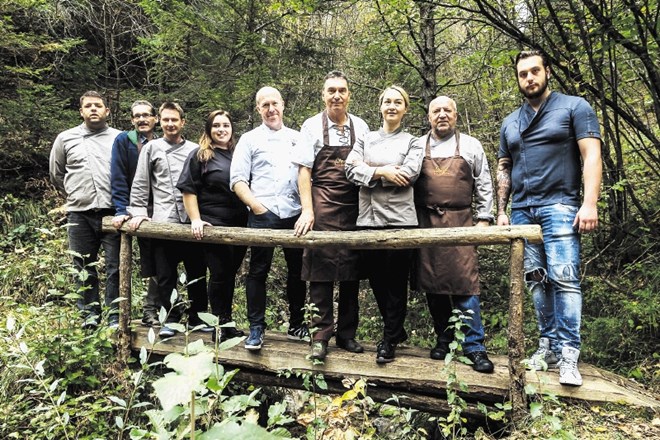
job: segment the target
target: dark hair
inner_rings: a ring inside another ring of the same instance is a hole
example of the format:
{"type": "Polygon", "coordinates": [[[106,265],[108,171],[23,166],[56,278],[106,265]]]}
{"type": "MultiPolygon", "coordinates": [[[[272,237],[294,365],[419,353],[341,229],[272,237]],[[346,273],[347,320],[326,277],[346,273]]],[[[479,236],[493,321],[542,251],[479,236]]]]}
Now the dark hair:
{"type": "Polygon", "coordinates": [[[324,84],[329,79],[333,78],[337,78],[344,79],[346,82],[348,86],[349,82],[349,81],[346,75],[342,71],[338,70],[332,70],[325,76],[324,80],[324,84]]]}
{"type": "Polygon", "coordinates": [[[213,111],[208,115],[205,123],[204,132],[200,138],[199,143],[200,147],[197,154],[198,160],[201,162],[208,162],[213,156],[213,149],[211,132],[213,128],[213,121],[218,116],[226,116],[230,123],[232,130],[232,135],[227,146],[229,151],[232,153],[235,147],[234,126],[231,116],[227,111],[220,109],[213,111]]]}
{"type": "Polygon", "coordinates": [[[150,107],[152,116],[156,116],[156,110],[154,106],[148,101],[144,100],[138,100],[134,102],[133,102],[131,106],[131,117],[133,117],[133,112],[134,108],[138,106],[143,105],[150,107]]]}
{"type": "Polygon", "coordinates": [[[161,115],[164,110],[173,110],[178,112],[182,120],[185,119],[184,111],[183,110],[181,106],[177,103],[169,101],[166,101],[160,106],[159,111],[159,116],[161,115]]]}
{"type": "Polygon", "coordinates": [[[101,99],[105,107],[107,107],[107,102],[106,100],[99,92],[95,91],[87,91],[81,96],[79,100],[80,105],[81,109],[83,105],[83,100],[88,97],[97,98],[101,99]]]}
{"type": "Polygon", "coordinates": [[[516,55],[515,62],[514,66],[517,72],[517,67],[520,60],[532,57],[537,56],[541,57],[543,65],[546,69],[550,67],[550,63],[547,54],[541,50],[536,49],[532,50],[525,50],[520,52],[516,55]]]}

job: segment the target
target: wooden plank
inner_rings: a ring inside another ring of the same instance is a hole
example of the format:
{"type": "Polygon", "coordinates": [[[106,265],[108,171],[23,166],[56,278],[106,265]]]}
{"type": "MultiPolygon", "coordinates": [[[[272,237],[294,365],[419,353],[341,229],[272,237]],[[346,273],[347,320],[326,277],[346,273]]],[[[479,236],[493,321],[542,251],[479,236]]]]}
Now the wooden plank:
{"type": "MultiPolygon", "coordinates": [[[[430,412],[442,412],[446,407],[446,376],[443,371],[444,362],[431,360],[426,349],[408,346],[398,347],[396,361],[381,366],[375,362],[375,345],[365,343],[365,353],[355,354],[337,348],[331,342],[329,354],[324,364],[315,366],[306,357],[309,352],[308,344],[288,340],[285,334],[268,331],[261,351],[255,353],[244,349],[242,344],[222,352],[219,361],[227,368],[239,368],[243,372],[242,377],[255,383],[300,388],[299,380],[277,377],[277,373],[284,369],[321,372],[336,392],[342,392],[341,380],[364,378],[371,384],[367,393],[377,400],[383,401],[392,395],[407,396],[401,399],[404,405],[430,412]]],[[[660,410],[660,401],[632,382],[582,362],[580,366],[584,381],[583,387],[566,387],[558,384],[558,372],[526,372],[525,379],[528,384],[534,384],[540,392],[556,394],[559,398],[581,400],[594,404],[621,403],[660,410]]],[[[508,400],[509,390],[509,378],[508,357],[499,355],[489,355],[495,364],[494,374],[475,373],[468,365],[458,364],[456,368],[460,380],[468,384],[469,393],[461,396],[471,404],[471,412],[478,416],[475,404],[479,402],[490,405],[508,400]]],[[[180,335],[165,341],[157,341],[153,348],[154,354],[165,355],[172,352],[183,352],[185,341],[184,336],[180,335]]],[[[150,347],[147,337],[147,328],[140,326],[138,321],[133,321],[132,345],[134,350],[139,350],[141,346],[150,347]]],[[[206,344],[211,345],[210,334],[192,333],[189,337],[190,342],[201,338],[206,344]]]]}
{"type": "MultiPolygon", "coordinates": [[[[281,230],[212,226],[205,228],[202,242],[241,245],[270,246],[282,246],[294,248],[316,248],[329,247],[353,249],[385,249],[414,248],[438,246],[509,244],[512,239],[526,239],[532,243],[542,243],[541,227],[537,225],[518,225],[516,226],[494,226],[486,228],[465,227],[455,228],[422,228],[350,231],[311,231],[303,237],[296,237],[291,230],[281,230]]],[[[120,230],[131,235],[173,240],[199,242],[192,237],[189,225],[153,222],[143,222],[137,231],[130,231],[125,223],[120,230]]],[[[112,217],[103,217],[103,231],[108,232],[117,230],[112,226],[112,217]]]]}

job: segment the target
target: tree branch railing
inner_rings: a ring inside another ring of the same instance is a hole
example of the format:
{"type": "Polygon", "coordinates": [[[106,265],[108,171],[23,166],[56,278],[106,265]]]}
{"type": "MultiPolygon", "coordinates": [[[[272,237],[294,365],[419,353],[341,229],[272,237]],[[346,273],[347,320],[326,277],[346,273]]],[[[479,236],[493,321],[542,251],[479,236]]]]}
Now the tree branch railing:
{"type": "MultiPolygon", "coordinates": [[[[523,252],[525,239],[531,243],[542,243],[541,228],[536,225],[513,226],[397,229],[346,231],[311,231],[303,237],[296,237],[291,230],[282,230],[227,227],[205,227],[203,243],[257,246],[280,246],[294,248],[392,249],[417,248],[437,246],[476,245],[510,245],[510,289],[508,339],[508,349],[510,384],[509,389],[514,420],[521,420],[527,413],[527,400],[525,390],[525,369],[522,363],[524,356],[523,310],[524,295],[523,252]]],[[[192,236],[189,225],[151,222],[143,222],[138,231],[130,231],[126,224],[121,228],[120,279],[120,322],[118,340],[120,358],[125,361],[130,356],[131,346],[130,317],[132,256],[130,235],[140,237],[199,242],[192,236]]],[[[103,219],[103,232],[115,231],[109,216],[103,219]]]]}

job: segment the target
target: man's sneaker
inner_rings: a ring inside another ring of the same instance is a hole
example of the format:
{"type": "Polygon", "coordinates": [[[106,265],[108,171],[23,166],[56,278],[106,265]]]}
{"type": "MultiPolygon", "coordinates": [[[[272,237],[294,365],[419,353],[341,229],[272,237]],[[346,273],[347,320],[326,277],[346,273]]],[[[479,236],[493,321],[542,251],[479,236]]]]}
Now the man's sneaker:
{"type": "Polygon", "coordinates": [[[260,326],[250,327],[250,333],[245,343],[245,349],[254,351],[260,350],[262,346],[264,337],[264,328],[260,326]]]}
{"type": "Polygon", "coordinates": [[[543,337],[539,339],[539,347],[535,353],[530,358],[527,363],[527,369],[539,371],[549,369],[557,369],[559,360],[556,354],[550,349],[550,340],[543,337]]]}
{"type": "Polygon", "coordinates": [[[160,338],[166,338],[176,336],[174,335],[178,332],[176,330],[166,325],[163,325],[160,330],[158,334],[160,338]]]}
{"type": "Polygon", "coordinates": [[[302,341],[310,342],[310,334],[308,328],[305,324],[295,327],[290,327],[287,332],[287,338],[291,340],[302,341]]]}
{"type": "Polygon", "coordinates": [[[562,358],[560,364],[559,383],[563,385],[581,386],[583,382],[581,375],[578,369],[578,362],[580,351],[570,346],[564,346],[562,350],[562,358]]]}

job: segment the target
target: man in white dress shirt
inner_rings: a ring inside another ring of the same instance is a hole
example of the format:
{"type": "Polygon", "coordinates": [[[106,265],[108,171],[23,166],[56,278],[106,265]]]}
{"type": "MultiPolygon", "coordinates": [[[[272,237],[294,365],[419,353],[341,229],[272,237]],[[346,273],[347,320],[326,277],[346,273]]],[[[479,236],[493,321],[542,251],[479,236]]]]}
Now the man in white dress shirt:
{"type": "MultiPolygon", "coordinates": [[[[279,91],[272,87],[263,87],[256,93],[256,107],[264,123],[241,136],[234,152],[231,168],[230,187],[249,208],[248,228],[292,229],[302,212],[297,184],[298,167],[291,161],[300,136],[297,131],[284,126],[283,121],[284,102],[279,91]]],[[[246,280],[246,291],[250,334],[245,343],[245,348],[249,350],[261,350],[265,331],[266,281],[271,266],[274,248],[252,246],[249,271],[246,280]]],[[[295,340],[309,340],[309,333],[304,321],[304,307],[306,292],[305,282],[301,280],[302,249],[283,248],[287,268],[287,295],[290,315],[288,337],[295,340]]]]}

